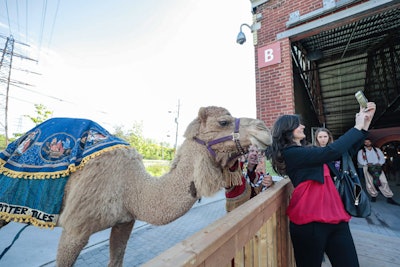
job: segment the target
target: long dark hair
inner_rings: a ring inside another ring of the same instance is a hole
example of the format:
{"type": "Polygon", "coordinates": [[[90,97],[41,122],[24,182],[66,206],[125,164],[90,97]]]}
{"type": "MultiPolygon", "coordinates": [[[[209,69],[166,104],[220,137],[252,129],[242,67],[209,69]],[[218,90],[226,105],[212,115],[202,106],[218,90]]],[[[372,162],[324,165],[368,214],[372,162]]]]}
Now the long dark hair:
{"type": "MultiPolygon", "coordinates": [[[[286,175],[286,166],[284,158],[282,153],[283,149],[289,146],[297,144],[292,140],[294,139],[293,132],[300,124],[301,120],[299,115],[281,115],[275,122],[272,128],[272,143],[271,147],[268,151],[271,159],[273,169],[279,174],[283,176],[286,175]]],[[[304,140],[303,139],[302,144],[304,140]]]]}

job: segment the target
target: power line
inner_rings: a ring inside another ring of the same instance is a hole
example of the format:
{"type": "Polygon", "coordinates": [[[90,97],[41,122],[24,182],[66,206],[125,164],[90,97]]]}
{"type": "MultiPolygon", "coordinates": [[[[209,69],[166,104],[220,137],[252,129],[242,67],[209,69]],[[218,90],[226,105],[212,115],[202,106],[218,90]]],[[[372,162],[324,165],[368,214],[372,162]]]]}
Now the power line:
{"type": "Polygon", "coordinates": [[[55,15],[53,21],[51,28],[49,40],[48,45],[49,48],[52,40],[53,34],[53,32],[55,27],[55,23],[57,18],[60,2],[60,0],[58,0],[57,3],[55,15]]]}
{"type": "MultiPolygon", "coordinates": [[[[25,43],[15,40],[14,39],[15,44],[20,44],[30,48],[31,46],[27,44],[33,40],[35,42],[39,42],[39,44],[33,47],[37,47],[39,56],[47,41],[48,41],[47,46],[50,47],[53,37],[60,8],[61,1],[54,2],[43,0],[41,7],[37,7],[40,14],[35,14],[32,5],[33,3],[28,0],[25,1],[25,11],[23,2],[12,6],[12,2],[5,0],[8,25],[10,34],[16,31],[21,38],[25,35],[25,43]],[[23,29],[23,20],[25,16],[25,29],[23,29]],[[54,3],[57,3],[56,6],[49,6],[54,3]],[[50,33],[50,35],[46,37],[45,33],[50,33]],[[40,27],[35,26],[40,24],[40,27]],[[46,31],[48,26],[49,31],[46,31]],[[55,10],[54,16],[52,15],[55,10]],[[16,7],[16,12],[14,11],[16,7]]],[[[0,85],[4,85],[9,84],[14,95],[21,96],[21,90],[57,101],[57,105],[63,103],[65,104],[79,106],[76,102],[71,101],[30,88],[34,86],[23,81],[12,80],[8,81],[0,78],[0,85]]],[[[34,59],[27,56],[29,52],[24,52],[25,50],[20,48],[13,51],[13,57],[20,59],[38,63],[40,59],[34,59]]],[[[38,75],[42,75],[36,72],[23,69],[27,67],[26,62],[22,65],[12,66],[12,70],[23,71],[38,75]]],[[[30,104],[35,104],[32,100],[35,96],[24,99],[9,95],[10,99],[30,104]]],[[[103,114],[108,114],[101,108],[93,108],[90,110],[103,114]]],[[[0,39],[3,38],[7,39],[8,37],[0,35],[0,39]]],[[[0,54],[6,52],[2,49],[0,49],[0,54]]],[[[5,96],[0,93],[0,98],[4,98],[5,96]]],[[[14,60],[14,64],[19,62],[14,60]]],[[[5,111],[1,110],[0,113],[5,111]]]]}
{"type": "Polygon", "coordinates": [[[18,1],[16,1],[16,6],[17,20],[17,26],[18,32],[20,32],[20,28],[19,17],[19,8],[18,1]]]}
{"type": "Polygon", "coordinates": [[[26,7],[25,11],[26,13],[25,30],[25,34],[26,32],[25,37],[26,37],[25,40],[27,44],[28,42],[28,0],[26,0],[26,7]]]}
{"type": "Polygon", "coordinates": [[[11,35],[11,27],[10,18],[9,11],[8,7],[7,0],[5,0],[6,10],[8,23],[9,29],[9,35],[11,35]]]}
{"type": "Polygon", "coordinates": [[[47,10],[47,0],[46,0],[43,2],[42,11],[42,17],[40,29],[39,44],[38,49],[39,47],[39,55],[42,47],[43,36],[44,30],[44,26],[46,18],[47,10]]]}
{"type": "MultiPolygon", "coordinates": [[[[14,86],[24,90],[38,95],[43,96],[56,100],[60,102],[66,102],[64,103],[75,104],[75,105],[77,104],[70,101],[65,100],[61,98],[57,97],[47,94],[42,93],[31,89],[14,84],[12,85],[14,86]]],[[[22,84],[25,85],[30,85],[28,84],[22,84]]]]}
{"type": "MultiPolygon", "coordinates": [[[[19,97],[9,96],[9,98],[22,102],[23,102],[34,105],[35,104],[37,103],[34,103],[25,99],[17,98],[19,97]]],[[[0,95],[0,96],[4,96],[1,92],[0,95]]]]}

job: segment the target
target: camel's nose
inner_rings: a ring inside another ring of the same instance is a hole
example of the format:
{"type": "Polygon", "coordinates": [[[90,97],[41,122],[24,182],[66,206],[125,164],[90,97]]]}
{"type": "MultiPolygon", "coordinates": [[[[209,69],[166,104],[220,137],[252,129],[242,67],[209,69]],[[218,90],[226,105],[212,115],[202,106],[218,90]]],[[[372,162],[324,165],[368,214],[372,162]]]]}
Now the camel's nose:
{"type": "Polygon", "coordinates": [[[257,127],[261,129],[262,130],[268,130],[268,128],[264,122],[265,121],[259,120],[257,120],[257,127]]]}
{"type": "Polygon", "coordinates": [[[268,131],[268,128],[264,122],[264,121],[258,119],[244,118],[240,118],[240,126],[243,127],[253,127],[253,129],[261,131],[268,131]]]}

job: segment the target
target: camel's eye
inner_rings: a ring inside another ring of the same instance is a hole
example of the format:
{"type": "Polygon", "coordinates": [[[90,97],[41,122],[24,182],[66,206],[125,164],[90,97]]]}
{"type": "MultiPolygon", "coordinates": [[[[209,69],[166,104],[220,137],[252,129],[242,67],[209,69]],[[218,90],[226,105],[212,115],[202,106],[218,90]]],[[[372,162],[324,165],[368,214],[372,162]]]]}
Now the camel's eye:
{"type": "Polygon", "coordinates": [[[223,121],[219,121],[220,126],[225,127],[229,125],[230,123],[230,122],[226,120],[221,120],[223,121]]]}

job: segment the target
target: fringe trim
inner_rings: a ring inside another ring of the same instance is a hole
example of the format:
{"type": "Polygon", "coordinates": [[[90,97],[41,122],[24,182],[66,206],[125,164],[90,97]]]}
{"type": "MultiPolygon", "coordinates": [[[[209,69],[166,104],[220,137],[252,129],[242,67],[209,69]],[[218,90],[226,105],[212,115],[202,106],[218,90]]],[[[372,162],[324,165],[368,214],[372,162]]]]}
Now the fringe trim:
{"type": "Polygon", "coordinates": [[[118,148],[125,148],[127,149],[131,147],[128,145],[119,144],[113,146],[107,147],[99,151],[97,151],[83,158],[79,165],[75,167],[75,164],[70,164],[67,169],[67,170],[51,172],[20,172],[14,171],[4,167],[7,162],[0,158],[0,173],[7,176],[11,178],[37,179],[55,179],[68,176],[72,173],[83,168],[88,161],[106,152],[114,150],[118,148]]]}
{"type": "Polygon", "coordinates": [[[242,184],[242,172],[240,167],[239,167],[234,171],[230,171],[229,169],[225,169],[225,167],[222,172],[224,184],[224,187],[228,188],[229,187],[240,185],[242,184]]]}
{"type": "Polygon", "coordinates": [[[5,220],[7,222],[13,221],[13,222],[30,224],[40,228],[45,228],[52,229],[56,226],[56,222],[44,222],[28,215],[12,214],[12,215],[8,213],[2,212],[0,212],[0,218],[1,220],[5,220]]]}
{"type": "Polygon", "coordinates": [[[249,184],[247,183],[246,182],[246,187],[244,192],[240,195],[236,197],[232,198],[226,198],[226,211],[229,212],[233,210],[247,201],[251,198],[251,189],[249,184]]]}

